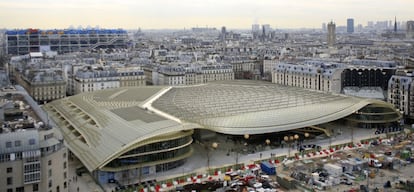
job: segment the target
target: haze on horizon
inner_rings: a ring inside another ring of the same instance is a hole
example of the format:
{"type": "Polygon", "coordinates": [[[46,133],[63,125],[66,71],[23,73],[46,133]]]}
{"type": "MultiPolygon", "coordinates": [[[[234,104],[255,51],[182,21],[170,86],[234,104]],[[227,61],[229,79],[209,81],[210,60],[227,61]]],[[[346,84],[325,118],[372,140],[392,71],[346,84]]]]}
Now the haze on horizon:
{"type": "Polygon", "coordinates": [[[250,29],[252,24],[270,24],[272,28],[320,28],[322,23],[326,23],[332,20],[339,25],[346,25],[346,18],[355,18],[355,25],[360,24],[366,25],[368,21],[378,21],[393,20],[395,15],[398,21],[414,20],[414,15],[412,11],[414,4],[413,0],[318,0],[297,0],[293,1],[279,0],[157,0],[46,0],[0,0],[0,28],[39,28],[43,29],[77,27],[98,26],[102,28],[147,29],[178,29],[196,27],[217,27],[226,26],[227,28],[250,29]]]}

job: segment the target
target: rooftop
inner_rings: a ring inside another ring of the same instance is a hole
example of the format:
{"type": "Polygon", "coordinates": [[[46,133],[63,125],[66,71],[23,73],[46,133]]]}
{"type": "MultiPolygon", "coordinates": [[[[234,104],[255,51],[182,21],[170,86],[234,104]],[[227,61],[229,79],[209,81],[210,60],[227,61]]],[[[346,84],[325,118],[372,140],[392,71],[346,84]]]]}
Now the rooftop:
{"type": "Polygon", "coordinates": [[[168,87],[158,86],[109,89],[89,93],[85,93],[55,101],[45,105],[45,108],[61,130],[69,147],[90,171],[103,167],[113,159],[126,152],[138,146],[144,145],[149,139],[168,134],[176,134],[182,131],[200,128],[232,135],[257,134],[289,130],[329,122],[345,117],[366,106],[373,103],[388,104],[379,101],[313,91],[293,87],[289,87],[258,81],[225,81],[193,86],[175,87],[168,87]]]}

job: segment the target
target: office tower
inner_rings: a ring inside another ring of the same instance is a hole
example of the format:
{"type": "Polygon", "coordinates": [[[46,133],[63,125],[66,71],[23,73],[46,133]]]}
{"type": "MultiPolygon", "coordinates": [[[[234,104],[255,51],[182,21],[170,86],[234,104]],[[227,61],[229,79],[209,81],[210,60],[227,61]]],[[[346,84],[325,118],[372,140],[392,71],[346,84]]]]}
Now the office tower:
{"type": "Polygon", "coordinates": [[[347,32],[349,33],[353,33],[354,31],[354,19],[350,18],[348,19],[347,20],[347,32]]]}
{"type": "Polygon", "coordinates": [[[374,26],[374,22],[372,21],[368,21],[367,24],[368,29],[369,28],[373,28],[374,26]]]}
{"type": "Polygon", "coordinates": [[[322,23],[322,31],[326,31],[327,28],[326,23],[322,23]]]}
{"type": "Polygon", "coordinates": [[[362,24],[358,24],[357,27],[357,32],[362,32],[363,30],[363,25],[362,24]]]}
{"type": "Polygon", "coordinates": [[[260,25],[258,24],[253,24],[252,27],[252,32],[255,32],[260,31],[260,25]]]}
{"type": "Polygon", "coordinates": [[[258,24],[253,24],[252,26],[252,30],[253,38],[256,39],[259,37],[260,33],[260,25],[258,24]]]}
{"type": "Polygon", "coordinates": [[[270,33],[272,29],[271,29],[269,24],[266,24],[262,25],[262,40],[266,40],[267,39],[270,37],[270,33]]]}
{"type": "Polygon", "coordinates": [[[227,31],[226,33],[226,28],[224,25],[221,29],[220,40],[223,41],[226,39],[226,35],[227,31]]]}
{"type": "Polygon", "coordinates": [[[16,55],[23,55],[31,52],[54,51],[61,53],[75,52],[88,49],[103,48],[126,48],[128,39],[126,31],[121,29],[83,29],[79,30],[75,29],[52,30],[28,29],[26,30],[10,30],[6,31],[6,50],[7,54],[16,55]]]}
{"type": "Polygon", "coordinates": [[[328,30],[328,34],[327,39],[328,46],[334,46],[336,42],[336,26],[334,22],[332,20],[327,26],[328,30]]]}
{"type": "Polygon", "coordinates": [[[395,17],[394,30],[395,34],[397,31],[397,24],[396,17],[395,17]]]}
{"type": "Polygon", "coordinates": [[[266,24],[262,25],[262,31],[263,29],[262,34],[262,35],[266,37],[270,34],[271,28],[269,24],[266,24]]]}
{"type": "Polygon", "coordinates": [[[406,37],[409,38],[414,38],[414,21],[407,21],[406,26],[406,37]]]}

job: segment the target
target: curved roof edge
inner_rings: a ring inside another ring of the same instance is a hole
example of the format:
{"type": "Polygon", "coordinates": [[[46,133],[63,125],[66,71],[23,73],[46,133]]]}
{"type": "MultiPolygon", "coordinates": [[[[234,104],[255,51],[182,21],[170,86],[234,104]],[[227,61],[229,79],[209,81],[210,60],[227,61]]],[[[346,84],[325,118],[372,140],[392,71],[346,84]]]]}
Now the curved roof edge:
{"type": "MultiPolygon", "coordinates": [[[[224,117],[227,119],[224,121],[237,121],[241,119],[249,119],[251,114],[255,114],[256,119],[253,121],[265,121],[270,119],[273,123],[273,124],[266,126],[258,126],[232,127],[217,125],[224,122],[223,118],[214,118],[205,120],[205,122],[211,124],[206,124],[201,128],[225,134],[237,135],[250,134],[258,134],[285,131],[326,123],[344,118],[354,113],[368,105],[372,104],[377,103],[388,105],[389,104],[382,101],[368,99],[364,99],[355,104],[350,107],[344,109],[330,114],[320,116],[320,117],[308,120],[295,122],[290,124],[277,124],[280,122],[275,118],[271,116],[257,117],[257,112],[251,113],[247,113],[230,117],[224,117]],[[276,119],[272,121],[271,118],[276,119]]],[[[287,116],[296,115],[297,110],[288,111],[287,116]]],[[[264,113],[276,113],[277,109],[273,111],[267,111],[264,113]]],[[[398,111],[394,110],[395,112],[399,113],[398,111]]],[[[388,106],[392,107],[391,105],[388,106]]]]}

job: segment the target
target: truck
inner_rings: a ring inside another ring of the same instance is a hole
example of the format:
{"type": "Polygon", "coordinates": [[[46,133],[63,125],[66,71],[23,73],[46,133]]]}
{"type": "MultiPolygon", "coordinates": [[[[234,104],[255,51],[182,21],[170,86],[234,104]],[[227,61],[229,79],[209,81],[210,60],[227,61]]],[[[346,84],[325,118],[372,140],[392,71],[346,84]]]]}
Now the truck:
{"type": "Polygon", "coordinates": [[[271,163],[266,161],[262,161],[260,165],[262,172],[266,173],[268,175],[276,175],[276,169],[275,165],[271,163]]]}
{"type": "Polygon", "coordinates": [[[332,176],[337,177],[341,175],[342,175],[343,169],[341,166],[334,164],[328,163],[323,165],[325,166],[323,167],[327,172],[328,174],[332,176]]]}
{"type": "Polygon", "coordinates": [[[382,163],[377,159],[371,158],[366,159],[368,160],[368,165],[372,167],[379,168],[383,167],[382,166],[382,163]]]}

